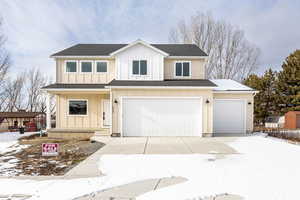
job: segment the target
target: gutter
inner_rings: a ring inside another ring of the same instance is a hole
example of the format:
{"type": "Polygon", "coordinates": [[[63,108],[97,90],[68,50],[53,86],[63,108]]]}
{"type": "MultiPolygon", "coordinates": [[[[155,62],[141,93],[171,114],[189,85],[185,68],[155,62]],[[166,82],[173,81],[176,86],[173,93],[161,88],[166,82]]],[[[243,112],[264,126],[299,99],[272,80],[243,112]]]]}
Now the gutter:
{"type": "Polygon", "coordinates": [[[93,91],[110,91],[110,89],[103,88],[101,89],[97,89],[91,88],[93,89],[85,88],[42,88],[42,90],[47,91],[86,91],[84,92],[93,91]]]}
{"type": "Polygon", "coordinates": [[[238,94],[244,94],[242,93],[246,94],[250,93],[253,94],[251,93],[256,94],[260,92],[256,90],[213,90],[213,93],[229,93],[233,94],[231,93],[238,94]]]}
{"type": "Polygon", "coordinates": [[[105,88],[122,89],[212,89],[216,87],[209,87],[193,86],[105,86],[105,88]]]}

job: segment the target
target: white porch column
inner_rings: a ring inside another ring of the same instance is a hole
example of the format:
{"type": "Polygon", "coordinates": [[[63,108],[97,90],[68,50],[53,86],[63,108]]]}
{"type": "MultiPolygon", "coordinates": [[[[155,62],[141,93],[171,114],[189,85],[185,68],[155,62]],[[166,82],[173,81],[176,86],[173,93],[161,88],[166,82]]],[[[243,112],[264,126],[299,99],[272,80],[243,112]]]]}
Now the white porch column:
{"type": "Polygon", "coordinates": [[[47,130],[51,128],[51,118],[50,103],[50,95],[47,91],[46,96],[46,130],[47,130]]]}

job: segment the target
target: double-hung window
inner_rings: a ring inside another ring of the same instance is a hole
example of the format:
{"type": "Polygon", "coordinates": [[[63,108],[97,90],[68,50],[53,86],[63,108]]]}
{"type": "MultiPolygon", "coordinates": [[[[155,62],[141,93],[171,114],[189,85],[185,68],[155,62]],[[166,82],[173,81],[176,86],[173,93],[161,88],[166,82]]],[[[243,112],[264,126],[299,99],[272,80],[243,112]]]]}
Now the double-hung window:
{"type": "Polygon", "coordinates": [[[92,72],[92,67],[93,69],[92,65],[93,67],[93,62],[91,61],[82,61],[80,62],[81,64],[81,72],[85,73],[92,72]]]}
{"type": "Polygon", "coordinates": [[[87,100],[69,100],[69,106],[68,110],[69,115],[87,115],[87,100]]]}
{"type": "Polygon", "coordinates": [[[77,72],[77,61],[66,61],[65,64],[66,68],[66,72],[69,73],[73,73],[77,72]]]}
{"type": "Polygon", "coordinates": [[[175,63],[175,77],[190,77],[191,75],[191,62],[187,61],[178,61],[176,62],[175,63]]]}
{"type": "Polygon", "coordinates": [[[96,72],[99,73],[106,73],[108,70],[108,62],[106,61],[96,61],[96,72]]]}
{"type": "Polygon", "coordinates": [[[133,60],[132,65],[132,74],[135,75],[147,75],[147,60],[133,60]]]}

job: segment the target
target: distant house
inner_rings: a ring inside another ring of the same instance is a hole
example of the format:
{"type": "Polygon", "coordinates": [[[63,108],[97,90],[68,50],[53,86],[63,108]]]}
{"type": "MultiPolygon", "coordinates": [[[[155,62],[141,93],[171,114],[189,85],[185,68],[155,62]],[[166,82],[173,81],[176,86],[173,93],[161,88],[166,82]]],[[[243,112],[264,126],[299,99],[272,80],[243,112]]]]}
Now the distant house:
{"type": "Polygon", "coordinates": [[[285,123],[285,117],[283,116],[270,116],[266,119],[265,126],[267,128],[283,128],[285,123]]]}
{"type": "Polygon", "coordinates": [[[22,126],[25,127],[25,130],[32,131],[46,127],[45,126],[45,113],[39,112],[28,112],[21,110],[22,111],[14,112],[0,112],[0,131],[17,131],[18,128],[22,126]]]}
{"type": "Polygon", "coordinates": [[[300,111],[290,111],[285,114],[285,126],[283,126],[287,129],[300,129],[300,111]]]}

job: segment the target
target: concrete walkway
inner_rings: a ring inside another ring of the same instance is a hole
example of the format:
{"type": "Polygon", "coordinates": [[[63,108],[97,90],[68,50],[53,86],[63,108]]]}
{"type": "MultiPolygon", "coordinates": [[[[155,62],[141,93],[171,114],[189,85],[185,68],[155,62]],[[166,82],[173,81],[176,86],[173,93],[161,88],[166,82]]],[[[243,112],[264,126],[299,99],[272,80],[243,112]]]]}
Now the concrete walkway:
{"type": "Polygon", "coordinates": [[[68,172],[65,176],[65,178],[70,178],[93,177],[101,175],[101,171],[99,169],[98,162],[102,155],[107,154],[195,154],[193,153],[202,154],[217,154],[220,158],[227,154],[234,154],[238,153],[232,148],[227,144],[233,141],[237,138],[231,137],[205,138],[197,137],[126,137],[122,138],[118,137],[113,138],[111,137],[95,137],[92,139],[107,144],[102,148],[100,149],[78,165],[68,172]]]}
{"type": "MultiPolygon", "coordinates": [[[[189,181],[185,178],[181,177],[167,177],[163,178],[155,179],[150,179],[139,181],[133,182],[128,184],[122,185],[115,187],[102,190],[73,199],[75,200],[133,200],[137,197],[148,192],[157,190],[174,185],[182,183],[189,181]]],[[[213,200],[242,200],[243,198],[237,195],[227,194],[218,194],[220,195],[215,195],[202,198],[198,197],[193,197],[190,199],[213,200]]]]}

